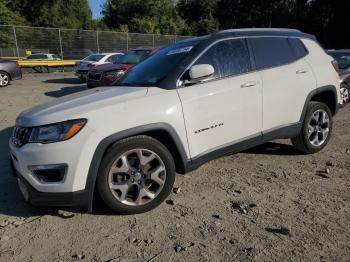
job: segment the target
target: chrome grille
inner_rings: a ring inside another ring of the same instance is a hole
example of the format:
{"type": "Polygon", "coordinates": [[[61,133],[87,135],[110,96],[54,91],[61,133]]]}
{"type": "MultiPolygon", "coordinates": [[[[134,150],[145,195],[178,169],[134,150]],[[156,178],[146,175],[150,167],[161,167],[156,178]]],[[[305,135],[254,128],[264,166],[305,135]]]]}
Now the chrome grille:
{"type": "Polygon", "coordinates": [[[30,133],[30,132],[29,128],[22,127],[16,126],[15,126],[13,130],[12,137],[12,142],[15,146],[19,147],[23,145],[28,142],[29,137],[30,133]]]}

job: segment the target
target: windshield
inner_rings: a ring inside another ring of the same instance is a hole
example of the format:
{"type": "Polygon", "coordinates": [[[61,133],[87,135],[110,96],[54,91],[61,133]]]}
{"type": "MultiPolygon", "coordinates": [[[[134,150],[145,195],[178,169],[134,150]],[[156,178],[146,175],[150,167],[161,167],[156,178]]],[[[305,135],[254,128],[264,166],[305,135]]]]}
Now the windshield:
{"type": "Polygon", "coordinates": [[[104,56],[105,55],[94,54],[92,55],[90,55],[83,59],[83,60],[88,61],[92,61],[97,62],[101,60],[104,56]]]}
{"type": "Polygon", "coordinates": [[[184,43],[175,44],[164,48],[159,51],[148,59],[132,68],[127,74],[118,81],[117,81],[116,85],[148,86],[152,86],[156,85],[166,77],[184,58],[188,56],[193,49],[195,42],[182,42],[184,43]]]}
{"type": "Polygon", "coordinates": [[[146,59],[149,55],[149,51],[145,50],[132,50],[134,51],[130,51],[123,56],[119,57],[116,63],[125,64],[137,64],[146,59]]]}
{"type": "Polygon", "coordinates": [[[349,67],[350,65],[350,53],[331,53],[332,57],[337,60],[339,67],[339,69],[345,69],[349,67]]]}

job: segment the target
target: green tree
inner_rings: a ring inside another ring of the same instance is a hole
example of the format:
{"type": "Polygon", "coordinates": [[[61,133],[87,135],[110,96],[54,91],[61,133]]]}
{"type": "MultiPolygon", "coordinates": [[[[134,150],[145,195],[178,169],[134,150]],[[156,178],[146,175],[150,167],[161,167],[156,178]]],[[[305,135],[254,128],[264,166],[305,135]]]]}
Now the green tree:
{"type": "Polygon", "coordinates": [[[0,0],[0,25],[23,25],[27,24],[27,22],[24,17],[23,17],[17,12],[15,12],[8,8],[4,0],[0,0]]]}
{"type": "MultiPolygon", "coordinates": [[[[0,25],[23,25],[27,23],[25,19],[18,13],[13,11],[8,8],[3,0],[0,0],[0,25]]],[[[0,26],[0,48],[13,47],[14,47],[14,39],[13,28],[9,26],[0,26]]]]}
{"type": "Polygon", "coordinates": [[[191,27],[193,32],[195,32],[196,35],[204,35],[218,31],[218,23],[216,19],[211,15],[206,18],[202,18],[198,21],[193,22],[191,27]]]}
{"type": "Polygon", "coordinates": [[[210,33],[218,30],[219,26],[218,22],[216,18],[216,12],[218,0],[180,0],[177,5],[177,9],[180,15],[186,22],[189,26],[193,34],[197,35],[201,35],[210,33]]]}
{"type": "Polygon", "coordinates": [[[174,2],[171,0],[135,0],[131,1],[127,0],[111,0],[106,2],[103,11],[104,16],[103,20],[110,28],[117,29],[127,26],[128,30],[131,32],[171,34],[188,34],[189,30],[187,25],[179,15],[176,10],[174,2]]]}
{"type": "Polygon", "coordinates": [[[18,11],[32,26],[53,27],[59,27],[83,29],[89,29],[92,25],[92,14],[87,0],[16,0],[3,0],[12,11],[18,11]]]}

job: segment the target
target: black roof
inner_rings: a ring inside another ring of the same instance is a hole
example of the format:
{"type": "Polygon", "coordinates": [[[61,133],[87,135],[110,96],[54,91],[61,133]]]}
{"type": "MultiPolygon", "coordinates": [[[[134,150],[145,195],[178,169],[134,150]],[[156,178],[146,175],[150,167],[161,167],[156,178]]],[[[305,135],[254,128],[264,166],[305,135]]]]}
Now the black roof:
{"type": "Polygon", "coordinates": [[[315,36],[308,34],[302,32],[296,29],[271,28],[249,28],[245,29],[232,29],[220,31],[212,35],[217,35],[219,36],[224,35],[245,36],[279,36],[294,37],[307,38],[315,40],[315,36]]]}
{"type": "Polygon", "coordinates": [[[333,54],[340,53],[350,53],[350,49],[329,49],[331,50],[326,50],[327,53],[333,53],[331,54],[335,53],[333,54]]]}
{"type": "Polygon", "coordinates": [[[220,31],[212,34],[198,37],[195,37],[181,41],[179,42],[188,42],[198,40],[203,40],[212,38],[217,39],[228,37],[240,37],[263,36],[276,36],[295,37],[311,39],[316,41],[316,39],[313,35],[301,32],[300,30],[294,29],[272,28],[248,28],[244,29],[232,29],[220,31]]]}

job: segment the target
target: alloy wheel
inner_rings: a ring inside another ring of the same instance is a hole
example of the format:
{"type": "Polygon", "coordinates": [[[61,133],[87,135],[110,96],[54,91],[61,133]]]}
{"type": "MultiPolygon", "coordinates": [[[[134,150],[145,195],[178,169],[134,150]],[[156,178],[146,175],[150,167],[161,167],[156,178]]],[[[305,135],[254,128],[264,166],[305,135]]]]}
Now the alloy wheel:
{"type": "Polygon", "coordinates": [[[313,113],[309,121],[308,126],[308,137],[309,141],[313,146],[318,147],[322,145],[326,140],[328,136],[330,129],[330,120],[328,114],[325,110],[319,109],[313,113]]]}
{"type": "Polygon", "coordinates": [[[349,100],[349,89],[345,86],[341,86],[340,91],[340,98],[341,96],[340,104],[342,105],[346,104],[349,100]]]}
{"type": "Polygon", "coordinates": [[[8,75],[1,73],[0,74],[0,86],[7,86],[9,82],[9,78],[8,75]]]}
{"type": "Polygon", "coordinates": [[[108,175],[108,179],[109,187],[114,197],[119,201],[124,204],[132,206],[140,206],[148,203],[157,197],[162,190],[166,179],[166,171],[164,163],[157,154],[149,150],[139,148],[141,149],[134,149],[126,152],[121,155],[113,162],[108,175]]]}

